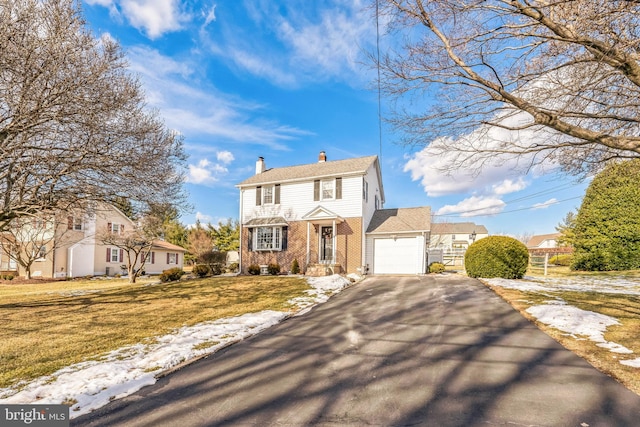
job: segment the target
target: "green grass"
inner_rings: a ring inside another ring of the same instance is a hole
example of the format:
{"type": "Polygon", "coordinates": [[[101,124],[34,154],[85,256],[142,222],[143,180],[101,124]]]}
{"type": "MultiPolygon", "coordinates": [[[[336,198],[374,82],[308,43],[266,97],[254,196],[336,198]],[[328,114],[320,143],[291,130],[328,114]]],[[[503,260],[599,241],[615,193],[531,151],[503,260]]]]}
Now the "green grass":
{"type": "Polygon", "coordinates": [[[130,285],[124,280],[103,280],[65,281],[34,285],[0,284],[0,318],[3,326],[0,330],[0,388],[6,387],[52,373],[61,368],[84,360],[97,359],[106,353],[121,347],[142,342],[153,342],[154,338],[171,332],[178,328],[227,317],[265,310],[287,311],[293,309],[286,301],[303,295],[310,285],[302,278],[249,276],[204,278],[163,284],[150,284],[150,280],[130,285]]]}

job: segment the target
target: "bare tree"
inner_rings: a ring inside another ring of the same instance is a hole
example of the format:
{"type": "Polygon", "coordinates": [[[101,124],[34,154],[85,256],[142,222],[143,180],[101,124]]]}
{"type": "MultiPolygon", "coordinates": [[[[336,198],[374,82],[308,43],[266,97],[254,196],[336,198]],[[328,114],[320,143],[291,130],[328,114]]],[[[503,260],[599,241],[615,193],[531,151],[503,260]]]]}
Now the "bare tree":
{"type": "Polygon", "coordinates": [[[0,234],[0,250],[24,269],[26,279],[30,279],[33,265],[37,262],[49,259],[56,249],[65,246],[68,242],[66,238],[66,214],[53,215],[41,214],[37,216],[16,218],[12,220],[8,229],[0,234]]]}
{"type": "Polygon", "coordinates": [[[170,201],[179,206],[185,201],[182,192],[184,154],[181,136],[165,128],[157,113],[147,109],[140,83],[127,69],[127,63],[119,46],[108,37],[95,38],[86,27],[81,15],[80,2],[72,0],[3,0],[0,5],[0,230],[5,229],[13,219],[28,216],[37,216],[40,212],[63,210],[92,201],[114,202],[124,199],[131,201],[133,207],[142,211],[149,203],[170,201]]]}
{"type": "Polygon", "coordinates": [[[211,235],[210,231],[206,230],[199,221],[196,221],[195,227],[189,229],[187,236],[187,245],[186,247],[193,260],[198,261],[202,255],[212,252],[214,248],[214,240],[211,235]]]}
{"type": "Polygon", "coordinates": [[[581,175],[599,170],[605,162],[613,159],[637,157],[640,153],[640,122],[639,3],[635,1],[546,0],[377,0],[379,18],[396,37],[389,40],[400,41],[377,61],[381,74],[381,85],[384,91],[399,101],[391,122],[406,135],[405,143],[431,145],[435,153],[455,153],[448,168],[470,167],[477,171],[487,162],[502,156],[515,156],[528,168],[548,161],[560,165],[565,171],[581,175]]]}
{"type": "Polygon", "coordinates": [[[103,230],[98,232],[98,238],[103,244],[116,247],[121,250],[124,256],[123,259],[130,283],[136,283],[137,278],[141,275],[144,270],[146,262],[152,248],[154,237],[148,233],[142,225],[138,224],[132,229],[127,229],[123,231],[120,229],[116,232],[107,227],[103,230]]]}

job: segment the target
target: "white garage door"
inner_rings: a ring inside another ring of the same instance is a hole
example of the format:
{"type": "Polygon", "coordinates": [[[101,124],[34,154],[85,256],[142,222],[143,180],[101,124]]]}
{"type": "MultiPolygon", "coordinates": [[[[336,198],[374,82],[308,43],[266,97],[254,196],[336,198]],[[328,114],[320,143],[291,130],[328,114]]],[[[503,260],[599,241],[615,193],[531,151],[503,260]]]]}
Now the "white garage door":
{"type": "Polygon", "coordinates": [[[421,250],[418,239],[414,237],[409,238],[382,238],[374,239],[374,266],[373,270],[374,274],[421,274],[421,250]]]}

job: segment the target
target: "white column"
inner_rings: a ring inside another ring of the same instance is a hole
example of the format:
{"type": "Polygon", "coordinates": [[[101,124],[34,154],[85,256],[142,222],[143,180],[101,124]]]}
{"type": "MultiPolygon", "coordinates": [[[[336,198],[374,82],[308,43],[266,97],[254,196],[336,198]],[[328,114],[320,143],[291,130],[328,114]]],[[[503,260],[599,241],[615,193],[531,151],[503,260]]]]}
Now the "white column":
{"type": "Polygon", "coordinates": [[[336,223],[335,218],[332,223],[332,241],[333,239],[332,246],[332,261],[334,265],[336,262],[336,240],[337,242],[336,235],[336,223]]]}
{"type": "Polygon", "coordinates": [[[311,222],[307,221],[307,228],[306,255],[306,263],[307,267],[309,265],[310,257],[310,223],[311,222]]]}

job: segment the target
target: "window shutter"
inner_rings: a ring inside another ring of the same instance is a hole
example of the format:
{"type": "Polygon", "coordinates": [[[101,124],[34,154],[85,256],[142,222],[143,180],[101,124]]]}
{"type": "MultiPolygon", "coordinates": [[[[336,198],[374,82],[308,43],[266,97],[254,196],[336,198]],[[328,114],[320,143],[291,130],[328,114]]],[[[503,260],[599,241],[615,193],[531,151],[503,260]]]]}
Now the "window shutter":
{"type": "Polygon", "coordinates": [[[335,198],[337,199],[341,199],[342,197],[342,178],[336,178],[335,183],[335,198]]]}
{"type": "Polygon", "coordinates": [[[120,224],[119,229],[119,234],[123,234],[124,230],[124,224],[120,224]]]}
{"type": "Polygon", "coordinates": [[[111,248],[107,248],[106,255],[106,261],[109,262],[111,261],[111,248]]]}
{"type": "Polygon", "coordinates": [[[281,250],[287,250],[288,242],[288,227],[286,226],[285,225],[282,229],[282,239],[281,250]]]}
{"type": "Polygon", "coordinates": [[[155,262],[155,252],[151,252],[151,264],[154,264],[155,262]]]}
{"type": "Polygon", "coordinates": [[[107,226],[109,234],[111,231],[112,233],[112,223],[110,222],[108,222],[107,226]]]}
{"type": "Polygon", "coordinates": [[[260,206],[261,205],[262,197],[262,188],[263,187],[260,186],[256,187],[256,206],[260,206]]]}
{"type": "Polygon", "coordinates": [[[176,265],[179,265],[179,253],[176,253],[176,265]]]}
{"type": "Polygon", "coordinates": [[[276,204],[280,204],[280,184],[276,184],[275,187],[274,194],[274,203],[276,204]]]}
{"type": "Polygon", "coordinates": [[[252,251],[253,250],[252,245],[253,247],[253,230],[254,229],[250,228],[248,230],[248,251],[252,251]]]}
{"type": "Polygon", "coordinates": [[[320,180],[315,180],[314,183],[314,201],[319,201],[320,199],[320,180]]]}
{"type": "Polygon", "coordinates": [[[74,224],[73,218],[74,217],[70,216],[67,218],[68,224],[68,228],[69,230],[73,229],[73,222],[74,224]]]}
{"type": "Polygon", "coordinates": [[[169,260],[170,256],[168,252],[166,255],[166,264],[169,264],[170,258],[169,260]]]}
{"type": "Polygon", "coordinates": [[[119,252],[119,262],[123,262],[123,249],[120,249],[119,252]]]}

